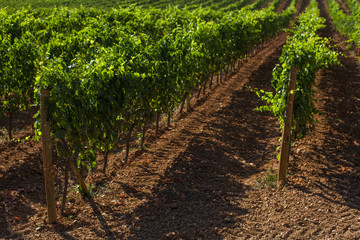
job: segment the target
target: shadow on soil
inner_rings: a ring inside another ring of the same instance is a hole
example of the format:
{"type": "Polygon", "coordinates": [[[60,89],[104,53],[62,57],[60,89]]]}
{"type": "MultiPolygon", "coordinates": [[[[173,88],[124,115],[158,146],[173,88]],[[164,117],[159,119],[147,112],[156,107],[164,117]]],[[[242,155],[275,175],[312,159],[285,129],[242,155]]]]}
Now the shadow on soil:
{"type": "MultiPolygon", "coordinates": [[[[31,205],[40,203],[46,210],[45,185],[44,187],[43,169],[40,151],[37,151],[38,146],[32,143],[30,144],[10,143],[8,151],[21,152],[23,155],[7,155],[8,161],[13,162],[12,167],[5,172],[0,170],[0,238],[20,238],[20,236],[12,230],[16,225],[28,222],[30,218],[37,214],[39,210],[31,205]]],[[[55,177],[56,192],[63,188],[62,183],[58,177],[55,177]]],[[[58,160],[57,156],[53,155],[54,164],[58,160]]]]}
{"type": "MultiPolygon", "coordinates": [[[[322,146],[317,147],[316,157],[320,159],[327,159],[329,169],[337,167],[339,171],[323,171],[323,177],[327,178],[334,191],[341,195],[349,207],[360,210],[360,187],[359,183],[360,179],[359,171],[353,168],[354,162],[359,170],[360,164],[360,102],[358,98],[360,95],[360,64],[356,60],[345,57],[340,57],[341,61],[344,67],[332,67],[323,73],[323,80],[320,84],[320,89],[326,89],[326,100],[323,111],[326,113],[327,124],[331,130],[325,133],[325,138],[322,146]]],[[[318,187],[327,192],[329,186],[323,186],[319,183],[318,187]]],[[[331,195],[329,197],[331,202],[331,195]]]]}
{"type": "MultiPolygon", "coordinates": [[[[210,113],[204,108],[190,117],[196,116],[192,122],[204,126],[203,131],[197,134],[193,130],[198,128],[195,124],[182,131],[187,138],[176,140],[189,142],[188,147],[174,159],[171,167],[167,169],[165,174],[152,191],[151,196],[135,191],[132,187],[119,183],[120,186],[129,196],[147,200],[129,214],[117,213],[109,206],[102,206],[90,200],[90,205],[94,213],[92,215],[96,217],[100,223],[102,229],[98,229],[94,226],[89,228],[100,238],[111,239],[124,239],[126,234],[130,234],[129,239],[212,239],[223,239],[222,231],[234,232],[240,231],[242,220],[249,210],[241,207],[243,201],[246,197],[245,190],[253,186],[245,185],[243,180],[263,171],[260,168],[275,157],[274,153],[280,133],[275,119],[268,113],[255,112],[254,108],[260,104],[254,93],[244,88],[232,94],[230,103],[210,113]],[[104,212],[125,220],[125,225],[130,226],[130,233],[116,232],[111,228],[117,223],[107,222],[103,216],[104,212]],[[209,122],[209,118],[214,120],[209,122]]],[[[276,53],[266,58],[259,68],[255,70],[247,68],[243,75],[250,76],[251,87],[270,90],[271,72],[281,52],[281,46],[276,53]]],[[[67,233],[77,226],[83,226],[88,224],[86,219],[68,227],[59,225],[55,227],[55,231],[62,237],[66,239],[75,239],[67,233]]],[[[166,148],[156,154],[167,156],[168,152],[177,150],[166,148]]],[[[262,56],[257,56],[258,60],[264,60],[262,56]]],[[[11,179],[15,179],[14,175],[11,179]]]]}
{"type": "MultiPolygon", "coordinates": [[[[349,51],[344,50],[344,56],[340,56],[339,59],[343,66],[332,66],[327,70],[322,72],[319,88],[323,97],[323,108],[322,110],[325,114],[326,123],[328,130],[319,129],[320,133],[324,135],[323,144],[320,146],[312,146],[312,159],[320,161],[324,168],[319,171],[319,176],[327,181],[326,185],[318,181],[314,183],[315,187],[321,191],[321,193],[316,192],[315,194],[329,201],[340,205],[344,205],[354,209],[360,210],[360,115],[360,63],[356,58],[349,55],[349,51]],[[330,192],[335,192],[342,196],[343,201],[339,202],[332,197],[330,192]]],[[[326,27],[320,31],[320,36],[330,37],[334,37],[335,32],[327,20],[326,27]]],[[[319,1],[319,7],[321,11],[321,16],[329,19],[325,9],[326,1],[319,1]]],[[[310,190],[302,189],[305,192],[310,190]]]]}
{"type": "MultiPolygon", "coordinates": [[[[45,205],[45,197],[38,197],[43,195],[43,188],[39,187],[39,182],[43,182],[39,156],[35,156],[32,161],[24,161],[24,163],[17,164],[6,172],[1,172],[0,185],[0,238],[4,237],[9,238],[17,238],[20,236],[12,232],[12,226],[28,221],[27,219],[36,214],[36,210],[34,209],[28,204],[23,201],[24,198],[28,198],[37,203],[40,202],[45,205]]],[[[17,161],[20,159],[13,159],[17,161]]]]}
{"type": "MultiPolygon", "coordinates": [[[[131,239],[223,239],[222,231],[233,232],[240,231],[242,220],[249,211],[241,207],[243,199],[247,197],[244,191],[252,187],[244,184],[242,180],[262,171],[259,168],[274,158],[274,151],[276,147],[277,140],[280,136],[275,120],[269,114],[256,112],[253,110],[259,104],[256,95],[244,88],[232,94],[230,103],[214,112],[209,114],[205,109],[196,116],[195,123],[199,122],[201,126],[205,126],[199,134],[194,134],[191,128],[182,132],[191,139],[183,139],[190,143],[185,151],[178,156],[153,191],[153,197],[133,211],[127,223],[130,227],[131,239]],[[215,120],[209,122],[209,118],[215,120]]],[[[274,60],[270,58],[251,77],[252,87],[258,87],[269,86],[274,60]]],[[[166,156],[166,148],[160,156],[166,156]]]]}

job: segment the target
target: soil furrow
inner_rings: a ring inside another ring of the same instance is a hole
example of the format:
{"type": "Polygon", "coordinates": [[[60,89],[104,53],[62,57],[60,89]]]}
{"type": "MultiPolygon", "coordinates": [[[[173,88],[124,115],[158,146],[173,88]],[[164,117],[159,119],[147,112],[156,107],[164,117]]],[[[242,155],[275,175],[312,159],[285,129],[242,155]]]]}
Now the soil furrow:
{"type": "MultiPolygon", "coordinates": [[[[334,38],[333,42],[344,55],[339,58],[343,66],[333,66],[328,69],[317,74],[317,83],[319,88],[317,92],[318,101],[317,106],[325,114],[318,117],[320,122],[316,124],[314,132],[298,143],[293,148],[288,186],[280,191],[273,193],[258,192],[249,194],[249,199],[258,196],[264,206],[252,221],[261,222],[271,219],[274,223],[277,234],[275,238],[283,238],[282,231],[286,232],[286,236],[292,239],[312,238],[317,239],[358,239],[360,235],[356,230],[360,222],[360,210],[359,167],[355,164],[359,164],[359,121],[360,117],[359,112],[360,105],[359,96],[360,63],[353,53],[344,48],[340,38],[329,21],[325,0],[319,0],[319,5],[321,12],[321,16],[327,19],[326,28],[319,32],[321,36],[334,38]],[[285,227],[292,230],[289,235],[289,230],[281,230],[285,227]],[[271,210],[266,206],[272,206],[271,210]]],[[[270,227],[264,226],[263,231],[268,232],[270,227]]]]}
{"type": "MultiPolygon", "coordinates": [[[[36,233],[23,232],[31,238],[57,238],[66,236],[70,239],[86,235],[88,239],[108,238],[123,239],[235,239],[241,236],[251,236],[252,232],[244,229],[249,209],[257,204],[248,205],[251,200],[246,200],[246,190],[252,191],[253,177],[264,170],[264,165],[273,159],[277,141],[280,136],[276,119],[267,113],[254,112],[254,108],[259,105],[257,97],[244,86],[271,89],[270,84],[272,69],[277,62],[286,39],[286,34],[281,34],[269,45],[260,51],[246,63],[222,85],[214,92],[207,96],[203,104],[195,105],[193,110],[175,123],[172,130],[166,132],[145,153],[138,157],[130,167],[114,171],[116,176],[104,182],[104,194],[96,194],[92,202],[76,205],[70,209],[76,218],[75,223],[62,218],[55,227],[44,226],[36,233]]],[[[31,228],[31,223],[23,225],[27,229],[31,228]]],[[[112,164],[118,159],[113,155],[112,164]]],[[[34,222],[41,220],[37,218],[34,222]]]]}
{"type": "MultiPolygon", "coordinates": [[[[321,36],[332,37],[333,41],[344,54],[340,59],[342,66],[331,67],[317,74],[317,106],[323,113],[311,134],[293,146],[287,185],[281,190],[259,185],[259,181],[277,172],[276,149],[280,135],[279,122],[269,113],[255,112],[254,108],[262,104],[250,89],[257,88],[272,91],[271,84],[272,70],[278,62],[287,34],[281,34],[254,55],[214,91],[206,94],[195,103],[192,110],[173,122],[171,128],[152,143],[148,143],[148,149],[132,160],[132,165],[118,168],[122,153],[112,153],[109,162],[110,169],[108,176],[96,175],[93,184],[93,198],[86,201],[80,198],[75,189],[71,189],[68,203],[67,216],[59,219],[59,223],[53,226],[44,224],[45,202],[40,165],[39,144],[14,146],[6,153],[1,153],[9,163],[17,158],[17,169],[0,169],[0,238],[41,239],[249,239],[360,239],[360,169],[356,162],[360,163],[360,98],[360,64],[352,52],[343,47],[342,41],[330,23],[325,0],[318,0],[322,16],[327,19],[326,28],[320,31],[321,36]],[[23,179],[27,180],[23,185],[15,183],[23,179]]],[[[304,11],[310,0],[298,0],[297,9],[304,11]]]]}

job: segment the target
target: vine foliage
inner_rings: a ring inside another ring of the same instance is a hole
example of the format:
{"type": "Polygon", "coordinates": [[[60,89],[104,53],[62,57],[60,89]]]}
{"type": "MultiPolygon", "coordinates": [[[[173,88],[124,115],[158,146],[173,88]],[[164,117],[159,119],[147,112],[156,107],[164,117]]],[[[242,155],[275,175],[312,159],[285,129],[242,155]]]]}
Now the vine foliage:
{"type": "Polygon", "coordinates": [[[267,92],[263,90],[257,90],[256,93],[261,99],[266,101],[269,104],[256,108],[261,111],[270,111],[279,119],[282,128],[284,123],[286,104],[287,106],[289,76],[291,68],[295,66],[298,70],[297,75],[297,84],[295,92],[294,108],[292,125],[291,129],[292,141],[298,140],[304,137],[313,127],[315,120],[315,114],[320,112],[315,106],[316,99],[315,94],[315,75],[318,70],[325,69],[331,64],[340,64],[337,58],[339,53],[330,48],[329,39],[320,37],[316,33],[317,30],[324,27],[325,19],[319,17],[319,12],[316,1],[312,0],[309,6],[304,13],[300,15],[298,23],[293,30],[290,30],[292,34],[287,40],[286,44],[283,48],[282,54],[280,58],[280,64],[276,65],[273,71],[272,86],[275,92],[267,92]]]}

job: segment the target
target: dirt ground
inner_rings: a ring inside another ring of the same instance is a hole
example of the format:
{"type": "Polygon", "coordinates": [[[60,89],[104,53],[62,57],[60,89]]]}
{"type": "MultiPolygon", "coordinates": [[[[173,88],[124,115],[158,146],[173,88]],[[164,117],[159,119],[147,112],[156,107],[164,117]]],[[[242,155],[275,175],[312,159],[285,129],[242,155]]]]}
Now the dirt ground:
{"type": "MultiPolygon", "coordinates": [[[[93,199],[83,199],[71,186],[67,205],[66,216],[59,216],[57,225],[46,224],[45,196],[40,144],[31,140],[17,143],[0,143],[0,239],[221,239],[360,239],[360,62],[352,52],[346,49],[342,39],[333,28],[329,19],[325,0],[318,0],[322,17],[327,18],[326,28],[320,31],[320,35],[333,38],[333,42],[343,54],[340,58],[342,66],[331,67],[317,74],[318,100],[317,106],[323,113],[311,134],[293,146],[288,181],[282,189],[271,188],[272,178],[277,172],[276,150],[280,136],[279,122],[269,113],[257,112],[253,109],[261,104],[250,88],[260,88],[271,91],[271,73],[281,54],[282,46],[286,40],[286,34],[282,34],[261,49],[228,78],[224,83],[193,102],[193,110],[177,118],[168,130],[163,129],[161,136],[147,144],[147,150],[139,156],[132,155],[134,160],[130,166],[120,167],[121,153],[116,151],[110,154],[109,169],[106,176],[95,172],[93,183],[93,199]]],[[[62,187],[62,169],[59,166],[56,184],[60,202],[60,191],[62,187]]],[[[25,136],[31,133],[31,128],[23,128],[14,136],[25,136]]],[[[299,0],[298,9],[303,11],[309,1],[299,0]]],[[[61,160],[54,158],[55,164],[61,166],[61,160]]]]}

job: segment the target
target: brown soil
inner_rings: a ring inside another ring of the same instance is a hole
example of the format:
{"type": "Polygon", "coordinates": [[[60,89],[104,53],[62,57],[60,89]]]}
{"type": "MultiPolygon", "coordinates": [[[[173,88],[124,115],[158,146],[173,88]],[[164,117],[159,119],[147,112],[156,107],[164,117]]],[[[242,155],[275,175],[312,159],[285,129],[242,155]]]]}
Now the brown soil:
{"type": "Polygon", "coordinates": [[[270,1],[266,1],[262,6],[261,5],[259,9],[263,9],[268,7],[270,4],[271,2],[272,4],[273,0],[268,0],[270,1]]]}
{"type": "Polygon", "coordinates": [[[351,15],[351,12],[349,8],[346,3],[342,0],[337,0],[338,4],[339,2],[340,8],[341,10],[348,15],[351,15]]]}
{"type": "MultiPolygon", "coordinates": [[[[111,154],[107,178],[98,173],[94,175],[93,199],[83,199],[72,187],[67,204],[66,217],[60,217],[55,225],[46,224],[45,201],[42,170],[40,143],[30,142],[2,145],[0,154],[0,238],[11,239],[198,239],[360,239],[360,169],[356,162],[360,165],[360,90],[359,86],[360,64],[353,53],[342,47],[340,38],[329,24],[320,34],[332,38],[344,54],[340,59],[343,65],[319,72],[317,78],[319,89],[317,93],[319,99],[317,106],[324,112],[312,133],[293,147],[287,186],[277,189],[261,185],[264,176],[270,176],[277,168],[276,149],[280,135],[278,122],[271,114],[253,111],[260,103],[250,88],[271,89],[270,83],[272,70],[279,58],[287,34],[282,34],[246,62],[221,85],[201,98],[193,106],[192,110],[172,123],[172,127],[148,145],[147,150],[135,159],[130,166],[118,168],[121,155],[118,151],[111,154]]],[[[325,0],[318,0],[322,16],[328,19],[325,0]]],[[[309,1],[299,1],[298,9],[304,10],[309,1]]],[[[62,189],[61,182],[57,177],[57,193],[62,189]]],[[[55,158],[55,164],[60,166],[60,160],[55,158]]]]}
{"type": "Polygon", "coordinates": [[[289,6],[291,2],[291,0],[286,0],[282,1],[282,2],[275,11],[277,13],[279,13],[284,10],[287,9],[288,5],[289,6]]]}
{"type": "MultiPolygon", "coordinates": [[[[23,139],[29,136],[33,136],[34,135],[31,123],[35,121],[34,120],[31,116],[32,116],[31,111],[23,111],[21,112],[17,111],[13,113],[13,118],[12,123],[13,127],[12,132],[12,138],[15,139],[23,139]]],[[[6,147],[9,140],[8,133],[9,120],[7,116],[6,117],[0,118],[0,150],[2,147],[6,147]]],[[[32,112],[36,112],[35,108],[34,110],[33,108],[32,112]]]]}

